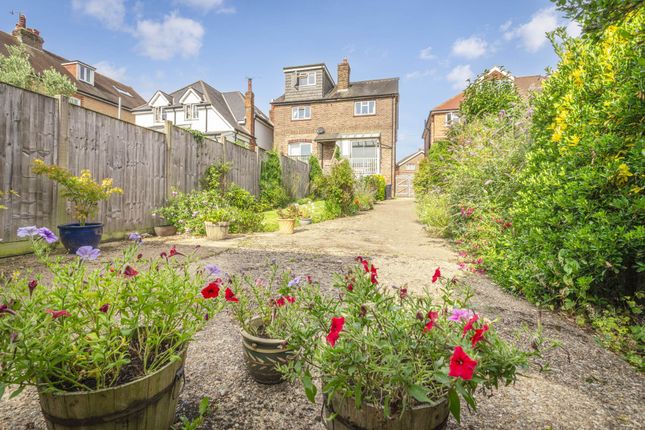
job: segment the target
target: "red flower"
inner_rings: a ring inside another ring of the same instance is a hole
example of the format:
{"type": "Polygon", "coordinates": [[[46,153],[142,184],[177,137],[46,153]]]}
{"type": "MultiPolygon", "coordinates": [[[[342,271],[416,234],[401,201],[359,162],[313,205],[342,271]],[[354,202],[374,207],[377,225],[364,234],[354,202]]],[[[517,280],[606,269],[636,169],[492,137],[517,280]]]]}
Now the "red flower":
{"type": "Polygon", "coordinates": [[[331,321],[331,325],[329,333],[326,338],[327,342],[334,348],[335,344],[339,337],[339,333],[342,331],[345,321],[344,317],[333,317],[331,321]]]}
{"type": "Polygon", "coordinates": [[[296,299],[294,298],[296,297],[288,296],[284,296],[284,297],[287,301],[289,303],[294,303],[296,299]]]}
{"type": "Polygon", "coordinates": [[[423,332],[428,332],[433,328],[434,324],[438,318],[438,312],[436,311],[429,311],[427,315],[428,319],[429,317],[429,321],[425,326],[423,332]]]}
{"type": "Polygon", "coordinates": [[[134,276],[138,275],[139,272],[135,270],[135,269],[128,265],[123,272],[123,275],[128,278],[134,277],[134,276]]]}
{"type": "Polygon", "coordinates": [[[284,306],[286,304],[285,299],[284,297],[280,297],[274,301],[275,305],[278,307],[284,306]]]}
{"type": "Polygon", "coordinates": [[[33,279],[28,284],[28,285],[30,296],[32,295],[34,289],[36,288],[38,284],[37,280],[33,279]]]}
{"type": "Polygon", "coordinates": [[[456,346],[450,360],[450,365],[449,376],[462,378],[464,380],[471,380],[477,363],[477,361],[471,359],[463,350],[461,346],[456,346]]]}
{"type": "Polygon", "coordinates": [[[483,340],[484,334],[488,329],[488,325],[484,325],[481,329],[477,329],[471,339],[472,344],[473,348],[479,341],[483,340]]]}
{"type": "Polygon", "coordinates": [[[108,303],[104,303],[99,309],[99,311],[103,313],[107,313],[108,310],[110,305],[108,303]]]}
{"type": "Polygon", "coordinates": [[[137,256],[137,260],[140,260],[143,256],[142,252],[141,254],[140,252],[137,256]]]}
{"type": "Polygon", "coordinates": [[[370,279],[372,284],[376,284],[378,283],[377,276],[377,270],[375,266],[373,265],[371,265],[371,269],[370,270],[371,274],[371,278],[370,279]]]}
{"type": "Polygon", "coordinates": [[[462,338],[469,330],[473,329],[473,325],[478,319],[479,318],[477,314],[474,314],[466,324],[463,329],[463,333],[462,338]]]}
{"type": "Polygon", "coordinates": [[[307,275],[306,278],[307,283],[311,284],[312,282],[313,284],[313,279],[311,275],[307,275]]]}
{"type": "Polygon", "coordinates": [[[68,317],[72,315],[66,310],[60,310],[56,311],[49,309],[47,309],[46,312],[53,316],[51,317],[54,319],[56,319],[62,317],[68,317]]]}
{"type": "Polygon", "coordinates": [[[353,284],[351,283],[350,282],[347,286],[347,290],[351,292],[352,290],[353,292],[353,284]]]}
{"type": "Polygon", "coordinates": [[[408,292],[407,288],[400,288],[399,293],[400,299],[402,300],[408,297],[408,292]]]}
{"type": "Polygon", "coordinates": [[[439,266],[435,271],[432,277],[432,283],[435,283],[441,276],[441,272],[439,266]]]}
{"type": "Polygon", "coordinates": [[[183,256],[184,254],[181,253],[177,251],[175,246],[173,245],[170,250],[169,253],[169,257],[173,257],[177,255],[183,256]]]}
{"type": "Polygon", "coordinates": [[[227,287],[225,291],[225,300],[231,302],[239,302],[239,300],[231,289],[227,287]]]}
{"type": "Polygon", "coordinates": [[[168,257],[167,253],[165,252],[161,252],[160,255],[161,258],[163,258],[167,259],[168,257]]]}
{"type": "Polygon", "coordinates": [[[210,283],[200,291],[203,297],[207,299],[214,298],[218,297],[220,291],[221,279],[219,278],[214,281],[210,283]]]}

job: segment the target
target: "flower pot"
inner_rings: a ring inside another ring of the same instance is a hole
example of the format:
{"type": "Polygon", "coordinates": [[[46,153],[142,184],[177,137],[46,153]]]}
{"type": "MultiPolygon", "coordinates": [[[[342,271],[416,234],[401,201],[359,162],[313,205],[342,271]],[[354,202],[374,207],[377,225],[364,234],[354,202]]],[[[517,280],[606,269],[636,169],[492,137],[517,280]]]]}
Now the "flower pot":
{"type": "Polygon", "coordinates": [[[359,410],[355,407],[355,399],[334,396],[330,404],[325,398],[325,407],[327,416],[333,413],[337,414],[334,420],[325,421],[326,429],[331,430],[352,430],[356,429],[373,430],[400,430],[404,429],[414,430],[418,429],[429,430],[441,430],[446,428],[449,415],[448,399],[443,399],[433,404],[423,404],[407,410],[402,414],[396,413],[388,418],[384,416],[383,408],[372,405],[364,402],[359,410]]]}
{"type": "Polygon", "coordinates": [[[186,352],[184,351],[180,360],[168,364],[152,374],[120,386],[93,391],[48,394],[39,392],[41,408],[49,430],[76,430],[80,429],[107,430],[125,429],[144,430],[167,430],[173,424],[178,397],[181,390],[186,352]]]}
{"type": "Polygon", "coordinates": [[[300,224],[303,225],[308,225],[312,223],[312,219],[310,218],[300,218],[300,224]]]}
{"type": "Polygon", "coordinates": [[[82,246],[91,246],[94,248],[98,247],[103,233],[103,223],[86,223],[84,226],[77,223],[58,225],[60,240],[63,245],[70,253],[74,253],[82,246]]]}
{"type": "Polygon", "coordinates": [[[154,227],[155,235],[161,237],[171,236],[175,235],[177,231],[175,226],[169,225],[165,225],[167,226],[156,226],[154,227]]]}
{"type": "MultiPolygon", "coordinates": [[[[292,352],[285,348],[285,340],[262,338],[252,335],[243,329],[241,329],[241,333],[243,342],[245,360],[248,372],[255,381],[264,384],[277,384],[282,382],[282,374],[274,367],[278,364],[284,364],[288,362],[292,356],[292,352]]],[[[249,321],[249,324],[256,328],[261,326],[262,322],[261,318],[255,317],[249,321]]]]}
{"type": "Polygon", "coordinates": [[[205,222],[205,226],[206,234],[207,238],[211,240],[222,240],[226,238],[228,234],[229,226],[229,222],[219,222],[215,223],[209,222],[205,222]]]}
{"type": "Polygon", "coordinates": [[[285,219],[279,218],[281,219],[278,219],[279,228],[279,232],[283,234],[292,234],[294,233],[295,225],[295,219],[285,219]]]}

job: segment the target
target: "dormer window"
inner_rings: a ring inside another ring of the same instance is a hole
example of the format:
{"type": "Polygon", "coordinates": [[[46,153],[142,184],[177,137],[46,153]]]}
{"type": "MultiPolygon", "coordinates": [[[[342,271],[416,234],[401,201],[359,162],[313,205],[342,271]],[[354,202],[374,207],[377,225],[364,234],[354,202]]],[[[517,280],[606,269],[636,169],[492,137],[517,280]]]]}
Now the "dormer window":
{"type": "Polygon", "coordinates": [[[199,114],[198,105],[196,104],[187,104],[185,105],[184,106],[184,112],[185,120],[196,120],[199,118],[199,114]]]}
{"type": "Polygon", "coordinates": [[[299,73],[298,74],[298,79],[297,83],[299,87],[306,86],[312,86],[316,85],[316,72],[301,72],[299,73]]]}
{"type": "Polygon", "coordinates": [[[91,85],[94,85],[94,71],[90,68],[82,64],[78,64],[78,80],[85,82],[91,85]]]}

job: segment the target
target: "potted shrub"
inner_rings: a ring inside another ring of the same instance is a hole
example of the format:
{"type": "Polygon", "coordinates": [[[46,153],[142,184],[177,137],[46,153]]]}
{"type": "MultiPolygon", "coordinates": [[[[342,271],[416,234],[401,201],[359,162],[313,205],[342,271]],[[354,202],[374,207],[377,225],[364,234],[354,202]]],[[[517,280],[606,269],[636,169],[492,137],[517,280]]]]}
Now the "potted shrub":
{"type": "Polygon", "coordinates": [[[471,292],[455,294],[454,283],[441,278],[439,268],[432,280],[437,286],[435,294],[411,295],[404,289],[385,288],[379,284],[377,270],[369,261],[359,257],[359,264],[345,276],[337,276],[335,286],[339,294],[326,296],[316,288],[303,288],[299,295],[299,306],[286,316],[286,341],[296,357],[280,368],[289,379],[299,378],[302,382],[308,397],[312,402],[318,390],[312,379],[314,371],[321,379],[325,407],[332,420],[327,421],[327,429],[445,428],[450,412],[459,421],[461,398],[471,407],[475,408],[475,391],[479,386],[488,389],[515,382],[517,367],[526,364],[529,357],[537,354],[538,339],[530,352],[521,351],[502,340],[495,332],[496,322],[487,320],[470,309],[468,302],[471,292]]]}
{"type": "Polygon", "coordinates": [[[60,430],[83,428],[128,428],[146,430],[168,429],[174,420],[175,408],[183,377],[183,364],[189,342],[206,321],[222,309],[224,301],[208,270],[189,271],[190,259],[173,248],[156,258],[143,259],[140,254],[140,236],[133,234],[134,243],[126,249],[120,258],[101,262],[100,251],[89,246],[78,248],[76,259],[50,259],[45,246],[51,232],[28,229],[21,233],[32,237],[36,255],[52,272],[42,277],[10,278],[0,279],[0,356],[0,393],[8,386],[15,386],[14,396],[28,386],[36,386],[48,428],[60,430]]]}
{"type": "Polygon", "coordinates": [[[288,314],[287,309],[296,307],[298,293],[302,285],[311,285],[311,277],[291,277],[290,272],[280,272],[274,265],[267,280],[262,278],[254,279],[248,276],[234,276],[229,279],[236,293],[235,302],[230,304],[233,308],[233,312],[240,325],[246,365],[249,373],[255,381],[265,384],[276,384],[282,382],[282,375],[277,368],[278,365],[285,364],[291,359],[291,354],[284,339],[286,323],[285,318],[288,314]]]}
{"type": "Polygon", "coordinates": [[[154,231],[156,236],[163,237],[172,236],[177,234],[177,230],[176,225],[180,218],[180,211],[179,204],[181,200],[180,195],[174,188],[172,191],[172,196],[168,201],[166,205],[156,209],[153,213],[153,217],[161,219],[161,225],[157,226],[154,226],[154,231]]]}
{"type": "Polygon", "coordinates": [[[278,216],[279,232],[285,234],[293,234],[295,227],[295,222],[300,214],[299,207],[295,204],[290,204],[285,208],[277,210],[278,216]]]}
{"type": "Polygon", "coordinates": [[[204,222],[205,229],[207,238],[211,240],[224,240],[228,235],[230,223],[229,224],[230,219],[228,211],[222,208],[210,211],[207,217],[208,220],[204,222]]]}
{"type": "Polygon", "coordinates": [[[100,184],[94,181],[89,170],[82,170],[79,176],[73,175],[69,170],[53,165],[47,165],[43,160],[35,159],[32,168],[33,173],[46,176],[57,183],[62,187],[62,195],[68,199],[73,205],[73,213],[78,222],[58,226],[61,242],[70,253],[74,253],[79,248],[83,246],[97,247],[100,242],[103,230],[103,223],[87,223],[89,217],[96,214],[99,202],[107,199],[113,194],[123,193],[122,189],[112,186],[112,179],[104,178],[100,184]]]}
{"type": "Polygon", "coordinates": [[[308,225],[312,223],[312,215],[314,211],[314,204],[315,203],[311,202],[305,205],[300,205],[299,210],[300,215],[299,222],[302,225],[308,225]]]}

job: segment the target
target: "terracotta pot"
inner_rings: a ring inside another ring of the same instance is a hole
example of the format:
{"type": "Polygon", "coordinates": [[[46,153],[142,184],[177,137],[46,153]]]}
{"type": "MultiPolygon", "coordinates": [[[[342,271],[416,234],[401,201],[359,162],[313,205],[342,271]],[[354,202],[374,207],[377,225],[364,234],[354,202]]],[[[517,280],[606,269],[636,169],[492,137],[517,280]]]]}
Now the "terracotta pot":
{"type": "MultiPolygon", "coordinates": [[[[255,336],[242,329],[241,332],[243,343],[245,360],[248,372],[255,381],[264,384],[276,384],[282,382],[282,374],[274,367],[278,364],[285,364],[292,358],[292,352],[286,349],[284,340],[263,338],[255,336]]],[[[261,318],[257,317],[250,320],[248,324],[256,328],[260,327],[262,323],[261,318]]]]}
{"type": "Polygon", "coordinates": [[[293,234],[295,229],[295,219],[285,219],[279,218],[278,220],[279,228],[279,232],[283,234],[293,234]]]}
{"type": "Polygon", "coordinates": [[[131,429],[138,430],[167,430],[174,422],[176,406],[182,386],[186,350],[179,360],[168,364],[152,374],[119,386],[93,391],[46,394],[39,393],[40,404],[48,430],[76,430],[80,429],[109,430],[131,429]]]}
{"type": "Polygon", "coordinates": [[[335,420],[325,421],[326,429],[331,430],[353,430],[357,429],[366,430],[442,430],[446,428],[449,416],[448,402],[446,398],[440,400],[433,404],[423,404],[409,409],[402,415],[398,413],[386,418],[382,408],[364,402],[357,410],[354,398],[346,398],[335,395],[330,404],[325,400],[326,415],[337,414],[335,420]]]}
{"type": "Polygon", "coordinates": [[[165,226],[155,226],[154,229],[156,236],[162,237],[171,236],[175,235],[177,232],[176,227],[175,227],[171,225],[167,225],[165,226]]]}
{"type": "Polygon", "coordinates": [[[215,223],[209,222],[205,222],[205,226],[206,234],[207,238],[211,240],[221,240],[225,239],[228,235],[229,227],[229,222],[219,222],[215,223]]]}

